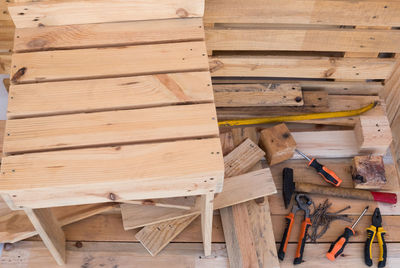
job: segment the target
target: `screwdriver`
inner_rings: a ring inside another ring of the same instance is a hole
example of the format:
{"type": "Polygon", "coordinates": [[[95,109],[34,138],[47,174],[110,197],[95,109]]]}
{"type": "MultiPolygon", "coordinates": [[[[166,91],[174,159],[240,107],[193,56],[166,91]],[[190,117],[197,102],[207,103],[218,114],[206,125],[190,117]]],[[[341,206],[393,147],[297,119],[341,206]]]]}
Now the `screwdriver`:
{"type": "Polygon", "coordinates": [[[300,151],[296,149],[295,150],[295,151],[309,161],[308,166],[315,168],[318,173],[322,176],[324,180],[333,185],[337,187],[342,183],[342,181],[335,173],[319,163],[315,158],[310,159],[310,158],[300,151]]]}
{"type": "Polygon", "coordinates": [[[346,227],[344,232],[336,241],[332,243],[328,252],[326,256],[329,260],[334,261],[339,255],[343,253],[345,247],[348,242],[349,238],[355,234],[354,228],[356,226],[367,211],[369,207],[370,206],[367,206],[356,221],[355,221],[351,227],[346,227]]]}

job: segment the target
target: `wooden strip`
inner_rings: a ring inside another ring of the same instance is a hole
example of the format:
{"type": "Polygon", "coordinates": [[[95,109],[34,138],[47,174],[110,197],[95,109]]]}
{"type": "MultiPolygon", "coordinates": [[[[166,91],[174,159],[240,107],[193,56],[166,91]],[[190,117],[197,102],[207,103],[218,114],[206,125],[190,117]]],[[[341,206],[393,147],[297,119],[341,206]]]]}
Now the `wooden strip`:
{"type": "Polygon", "coordinates": [[[222,56],[220,57],[214,57],[210,58],[210,70],[213,77],[241,76],[258,77],[285,77],[310,78],[353,79],[386,79],[390,74],[394,65],[394,59],[366,58],[337,58],[315,57],[295,57],[273,56],[222,56]]]}
{"type": "Polygon", "coordinates": [[[218,129],[216,122],[216,114],[214,104],[205,104],[170,106],[155,108],[77,114],[21,119],[8,120],[6,127],[6,135],[3,149],[5,153],[17,153],[82,147],[87,146],[118,145],[126,143],[160,141],[184,138],[217,137],[218,129]]]}
{"type": "Polygon", "coordinates": [[[27,154],[4,157],[2,161],[2,170],[0,188],[2,192],[9,192],[14,203],[19,206],[41,207],[108,202],[115,199],[123,199],[130,200],[137,199],[160,198],[203,194],[214,188],[215,192],[221,191],[223,178],[223,162],[219,138],[190,140],[150,144],[96,148],[27,154]],[[35,172],[31,172],[34,167],[35,172]]]}
{"type": "MultiPolygon", "coordinates": [[[[216,195],[214,201],[214,209],[218,209],[240,203],[260,197],[270,195],[276,193],[275,185],[272,182],[272,178],[268,169],[263,169],[244,174],[239,176],[225,178],[223,191],[216,195]]],[[[198,208],[191,210],[192,211],[168,208],[152,207],[146,207],[138,205],[122,204],[121,207],[122,216],[125,230],[128,230],[140,227],[154,224],[196,214],[199,215],[200,212],[198,208]],[[137,215],[141,215],[141,217],[137,217],[137,215]]],[[[260,157],[257,161],[258,161],[262,158],[260,157]]]]}
{"type": "Polygon", "coordinates": [[[326,29],[292,28],[289,26],[286,28],[279,28],[253,29],[249,26],[241,29],[231,28],[216,28],[206,30],[207,49],[214,51],[222,50],[229,51],[256,51],[273,50],[277,51],[281,50],[286,51],[323,51],[378,52],[382,51],[389,52],[399,52],[400,48],[398,44],[400,41],[400,31],[396,30],[342,29],[332,29],[327,27],[326,29]]]}
{"type": "Polygon", "coordinates": [[[11,77],[14,82],[42,82],[52,80],[112,77],[120,76],[141,75],[152,73],[162,73],[175,72],[208,70],[208,65],[206,51],[204,42],[185,42],[181,43],[157,44],[152,45],[132,46],[113,48],[96,48],[69,50],[35,52],[19,54],[13,54],[12,59],[13,65],[11,77]],[[21,76],[15,75],[21,68],[25,68],[25,73],[21,76]]]}
{"type": "Polygon", "coordinates": [[[243,0],[207,0],[207,3],[204,17],[205,23],[282,23],[305,24],[340,25],[359,25],[382,26],[396,26],[400,25],[400,18],[397,16],[400,12],[400,4],[396,1],[386,1],[377,0],[353,2],[342,0],[325,1],[311,0],[289,0],[284,2],[277,0],[252,0],[251,4],[243,0]]]}
{"type": "Polygon", "coordinates": [[[9,74],[11,70],[11,54],[9,53],[0,53],[0,74],[9,74]]]}
{"type": "Polygon", "coordinates": [[[301,88],[298,84],[227,84],[223,85],[213,85],[214,91],[215,103],[216,107],[230,107],[253,106],[300,106],[304,105],[301,88]]]}
{"type": "Polygon", "coordinates": [[[135,236],[148,251],[152,256],[156,256],[160,251],[168,245],[171,240],[172,240],[188,226],[199,214],[196,214],[181,218],[159,224],[150,225],[145,227],[140,231],[135,236]]]}
{"type": "Polygon", "coordinates": [[[66,244],[64,232],[49,208],[42,209],[25,209],[25,212],[43,241],[43,242],[54,258],[58,265],[64,265],[66,260],[66,244]]]}
{"type": "Polygon", "coordinates": [[[134,200],[117,200],[115,201],[120,202],[126,204],[131,204],[147,206],[153,206],[169,208],[175,208],[189,210],[195,207],[197,197],[191,196],[185,196],[183,197],[178,197],[159,199],[134,200]]]}
{"type": "Polygon", "coordinates": [[[184,0],[148,1],[144,0],[129,1],[119,0],[113,2],[111,6],[107,0],[74,1],[72,2],[66,0],[64,1],[21,3],[14,4],[9,6],[9,11],[17,28],[24,28],[35,27],[39,25],[46,25],[44,26],[96,23],[137,20],[147,20],[177,18],[194,17],[202,17],[204,10],[204,1],[198,0],[188,2],[184,0]]]}
{"type": "Polygon", "coordinates": [[[201,214],[201,225],[204,254],[205,256],[209,256],[211,255],[212,245],[211,247],[212,241],[212,231],[213,227],[212,226],[213,222],[214,194],[212,190],[209,193],[201,196],[200,204],[201,214]]]}
{"type": "Polygon", "coordinates": [[[213,94],[209,72],[190,72],[188,73],[176,73],[131,77],[87,80],[56,82],[48,82],[31,84],[15,85],[11,85],[9,99],[8,111],[7,115],[8,119],[58,114],[65,114],[72,113],[133,108],[139,108],[177,104],[203,102],[213,102],[213,94]]]}
{"type": "MultiPolygon", "coordinates": [[[[83,242],[83,248],[76,248],[75,242],[69,242],[67,245],[68,263],[63,267],[69,268],[84,267],[84,265],[104,265],[104,267],[140,267],[144,268],[157,267],[167,267],[172,265],[177,268],[204,268],[208,267],[223,268],[228,268],[229,266],[226,256],[225,246],[222,244],[213,244],[213,251],[214,256],[211,258],[199,258],[202,248],[201,243],[180,243],[169,246],[163,253],[156,257],[149,255],[145,248],[138,243],[113,243],[101,242],[97,243],[83,242]]],[[[37,241],[25,241],[16,245],[14,250],[7,251],[0,261],[1,266],[5,268],[17,267],[21,263],[27,263],[33,267],[41,267],[45,268],[54,267],[51,257],[41,242],[37,241]]]]}
{"type": "Polygon", "coordinates": [[[83,48],[105,46],[116,46],[141,44],[204,40],[204,30],[201,18],[194,18],[192,19],[186,19],[158,20],[129,22],[104,23],[40,27],[32,28],[16,28],[16,38],[14,44],[14,51],[17,52],[40,50],[74,48],[83,48]]]}
{"type": "MultiPolygon", "coordinates": [[[[19,241],[25,239],[29,238],[38,234],[38,233],[32,225],[24,211],[10,211],[9,213],[5,214],[0,217],[0,239],[1,243],[14,243],[19,241]]],[[[52,211],[55,216],[62,226],[73,223],[92,216],[97,214],[103,212],[107,211],[114,207],[112,204],[106,203],[105,204],[87,205],[68,207],[53,208],[52,211]]]]}

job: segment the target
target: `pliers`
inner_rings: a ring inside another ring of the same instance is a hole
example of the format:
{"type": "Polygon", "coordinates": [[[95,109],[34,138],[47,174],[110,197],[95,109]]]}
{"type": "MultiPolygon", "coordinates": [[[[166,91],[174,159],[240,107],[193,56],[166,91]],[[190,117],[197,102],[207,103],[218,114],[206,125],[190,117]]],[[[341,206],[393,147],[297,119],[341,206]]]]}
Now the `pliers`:
{"type": "Polygon", "coordinates": [[[296,204],[294,204],[291,211],[288,216],[285,217],[286,222],[286,226],[280,246],[278,253],[278,258],[283,261],[286,251],[294,221],[294,218],[297,211],[302,210],[304,211],[304,219],[302,223],[301,230],[298,242],[295,258],[293,263],[298,264],[302,263],[304,248],[305,246],[306,236],[309,226],[311,226],[310,211],[309,206],[313,203],[310,197],[304,194],[297,194],[295,198],[296,204]]]}
{"type": "Polygon", "coordinates": [[[378,267],[385,267],[386,263],[387,255],[387,248],[384,236],[386,232],[382,226],[382,219],[380,209],[376,208],[372,217],[372,225],[367,229],[367,239],[365,243],[364,253],[365,259],[365,264],[371,267],[373,263],[372,260],[372,246],[375,236],[377,236],[380,251],[379,256],[379,260],[378,267]]]}

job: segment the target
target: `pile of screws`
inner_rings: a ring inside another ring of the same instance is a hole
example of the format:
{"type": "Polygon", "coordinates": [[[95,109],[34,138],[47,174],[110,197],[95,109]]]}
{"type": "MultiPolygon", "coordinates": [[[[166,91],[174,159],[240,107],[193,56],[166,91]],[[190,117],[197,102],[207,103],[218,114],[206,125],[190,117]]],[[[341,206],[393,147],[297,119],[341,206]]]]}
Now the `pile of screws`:
{"type": "Polygon", "coordinates": [[[316,207],[311,215],[312,226],[311,227],[311,232],[309,232],[308,237],[311,241],[315,243],[317,239],[321,238],[326,232],[329,228],[332,221],[337,220],[341,220],[346,221],[351,223],[353,219],[347,215],[343,214],[339,215],[339,214],[350,208],[350,205],[336,212],[331,213],[327,211],[332,205],[327,198],[322,204],[320,204],[316,207]]]}

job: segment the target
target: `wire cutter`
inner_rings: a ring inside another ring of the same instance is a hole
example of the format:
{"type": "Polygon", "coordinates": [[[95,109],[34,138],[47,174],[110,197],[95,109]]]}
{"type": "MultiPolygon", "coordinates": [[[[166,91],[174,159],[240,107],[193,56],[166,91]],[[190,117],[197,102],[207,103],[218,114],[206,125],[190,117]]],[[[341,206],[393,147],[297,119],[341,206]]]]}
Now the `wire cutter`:
{"type": "Polygon", "coordinates": [[[302,223],[301,230],[298,242],[295,258],[293,263],[298,264],[302,263],[304,248],[305,246],[306,236],[309,226],[311,226],[310,211],[309,206],[313,203],[310,197],[304,194],[297,194],[295,198],[296,203],[293,206],[291,211],[288,216],[285,217],[286,222],[286,226],[280,246],[278,253],[278,258],[283,261],[286,251],[294,221],[294,218],[297,211],[302,210],[304,211],[304,219],[302,223]]]}
{"type": "Polygon", "coordinates": [[[387,253],[387,248],[384,236],[386,232],[382,226],[382,219],[380,209],[376,208],[372,217],[372,225],[367,229],[367,239],[365,243],[364,253],[365,259],[365,264],[371,267],[373,263],[372,260],[372,246],[375,236],[377,236],[380,251],[379,256],[379,260],[378,267],[385,267],[386,263],[387,253]]]}

